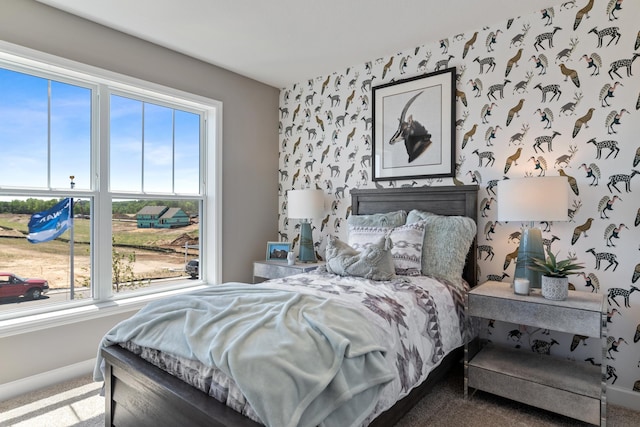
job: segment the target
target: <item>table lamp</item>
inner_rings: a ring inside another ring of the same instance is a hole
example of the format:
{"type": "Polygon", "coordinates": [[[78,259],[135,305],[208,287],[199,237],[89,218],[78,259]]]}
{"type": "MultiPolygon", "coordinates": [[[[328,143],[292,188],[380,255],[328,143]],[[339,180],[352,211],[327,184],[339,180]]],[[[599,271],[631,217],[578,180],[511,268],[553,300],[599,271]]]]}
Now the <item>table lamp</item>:
{"type": "Polygon", "coordinates": [[[299,252],[299,260],[302,262],[315,262],[316,258],[315,254],[310,220],[318,217],[322,215],[324,208],[324,194],[322,190],[306,189],[301,190],[288,190],[288,217],[291,219],[301,219],[300,247],[299,252]]]}
{"type": "Polygon", "coordinates": [[[533,225],[535,221],[566,221],[568,217],[568,182],[566,177],[559,176],[555,177],[537,177],[517,179],[506,179],[498,182],[497,204],[498,208],[497,221],[514,221],[529,222],[529,226],[523,226],[518,253],[514,278],[523,278],[528,279],[531,287],[540,288],[540,278],[542,273],[529,269],[528,266],[533,265],[532,258],[546,258],[543,247],[541,230],[533,225]]]}

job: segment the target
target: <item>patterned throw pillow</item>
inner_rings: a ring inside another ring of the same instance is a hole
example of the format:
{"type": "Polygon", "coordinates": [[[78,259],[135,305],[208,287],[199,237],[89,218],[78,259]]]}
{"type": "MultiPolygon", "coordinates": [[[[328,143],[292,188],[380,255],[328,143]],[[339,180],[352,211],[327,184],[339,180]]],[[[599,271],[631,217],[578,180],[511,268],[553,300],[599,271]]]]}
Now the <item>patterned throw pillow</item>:
{"type": "Polygon", "coordinates": [[[356,250],[361,250],[372,244],[385,236],[390,237],[393,245],[391,250],[396,274],[401,275],[416,276],[422,274],[422,257],[425,228],[425,224],[421,222],[412,223],[393,228],[379,227],[350,227],[348,243],[356,250]]]}
{"type": "Polygon", "coordinates": [[[425,223],[424,244],[422,258],[422,274],[446,279],[454,283],[458,283],[462,275],[468,251],[476,235],[477,228],[475,222],[470,218],[462,216],[443,216],[417,210],[413,210],[408,213],[407,223],[425,223]]]}
{"type": "Polygon", "coordinates": [[[375,280],[389,280],[394,277],[395,271],[390,250],[390,242],[388,238],[384,237],[360,251],[356,250],[334,236],[329,236],[325,253],[326,263],[326,268],[329,273],[345,276],[355,276],[375,280]]]}

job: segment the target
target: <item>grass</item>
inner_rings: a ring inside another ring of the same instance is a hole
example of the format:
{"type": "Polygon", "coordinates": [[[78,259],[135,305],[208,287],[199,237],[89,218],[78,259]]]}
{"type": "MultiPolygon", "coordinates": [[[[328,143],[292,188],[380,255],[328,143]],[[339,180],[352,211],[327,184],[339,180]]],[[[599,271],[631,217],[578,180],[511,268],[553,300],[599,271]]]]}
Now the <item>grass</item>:
{"type": "MultiPolygon", "coordinates": [[[[42,254],[50,254],[52,255],[69,252],[69,246],[67,242],[60,240],[54,240],[35,245],[31,243],[25,238],[14,238],[10,239],[3,239],[3,241],[15,249],[34,250],[42,254]]],[[[80,244],[74,247],[74,252],[78,255],[88,255],[89,251],[89,245],[85,244],[80,244]]],[[[15,257],[16,256],[6,251],[5,250],[0,259],[11,257],[15,257]]]]}
{"type": "MultiPolygon", "coordinates": [[[[10,230],[14,230],[18,231],[26,236],[28,233],[28,223],[30,216],[23,214],[0,214],[0,227],[10,230]]],[[[74,242],[81,243],[90,243],[90,221],[83,219],[74,219],[74,242]]],[[[62,239],[68,241],[70,237],[69,231],[65,231],[60,237],[62,239]]]]}
{"type": "MultiPolygon", "coordinates": [[[[138,229],[135,221],[119,220],[113,220],[112,225],[113,229],[114,243],[117,245],[154,248],[160,246],[167,245],[184,234],[188,234],[192,238],[196,239],[198,236],[198,230],[192,230],[185,233],[185,229],[181,228],[171,229],[138,229]]],[[[17,214],[0,214],[0,227],[9,230],[16,230],[26,236],[28,233],[28,227],[29,215],[17,214]]],[[[90,219],[74,219],[74,243],[90,244],[90,219]]],[[[70,236],[68,229],[60,236],[60,240],[69,242],[70,236]]]]}
{"type": "Polygon", "coordinates": [[[113,220],[113,233],[115,245],[123,245],[141,247],[157,247],[169,244],[184,234],[188,234],[192,238],[197,238],[198,234],[198,230],[186,232],[184,228],[166,229],[138,229],[135,221],[129,221],[113,220]]]}
{"type": "MultiPolygon", "coordinates": [[[[64,287],[68,284],[69,254],[69,242],[70,234],[68,230],[57,239],[48,242],[33,244],[27,241],[29,215],[0,214],[0,270],[10,270],[25,277],[43,276],[50,281],[51,287],[64,287]]],[[[135,221],[129,220],[113,219],[112,224],[115,251],[126,254],[135,252],[136,258],[134,269],[137,280],[181,277],[185,275],[183,268],[185,260],[184,247],[171,245],[174,240],[186,234],[197,240],[199,226],[197,224],[177,229],[138,229],[135,221]]],[[[90,234],[91,220],[76,218],[74,222],[74,247],[75,283],[81,286],[90,282],[90,234]]],[[[197,250],[189,249],[189,258],[197,257],[197,250]]]]}

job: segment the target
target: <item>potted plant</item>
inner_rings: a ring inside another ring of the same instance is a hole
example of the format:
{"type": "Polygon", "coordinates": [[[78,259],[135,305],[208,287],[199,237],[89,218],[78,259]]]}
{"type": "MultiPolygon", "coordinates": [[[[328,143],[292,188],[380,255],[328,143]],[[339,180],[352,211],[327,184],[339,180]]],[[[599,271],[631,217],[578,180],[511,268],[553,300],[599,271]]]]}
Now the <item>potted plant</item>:
{"type": "Polygon", "coordinates": [[[567,298],[568,294],[568,275],[574,274],[585,267],[581,264],[574,261],[578,259],[574,256],[561,261],[557,260],[557,256],[548,250],[546,259],[534,258],[532,260],[534,264],[528,268],[542,273],[541,283],[542,295],[546,298],[552,300],[563,300],[567,298]]]}

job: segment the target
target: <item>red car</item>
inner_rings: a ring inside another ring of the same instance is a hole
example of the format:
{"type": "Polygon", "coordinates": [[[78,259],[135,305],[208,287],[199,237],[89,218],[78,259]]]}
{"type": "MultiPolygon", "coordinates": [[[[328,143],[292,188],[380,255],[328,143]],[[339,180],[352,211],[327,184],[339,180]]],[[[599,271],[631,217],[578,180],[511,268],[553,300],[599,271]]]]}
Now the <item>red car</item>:
{"type": "Polygon", "coordinates": [[[0,272],[0,298],[24,296],[30,299],[38,299],[43,295],[47,293],[49,289],[48,283],[45,279],[31,278],[22,278],[12,273],[0,272]]]}

